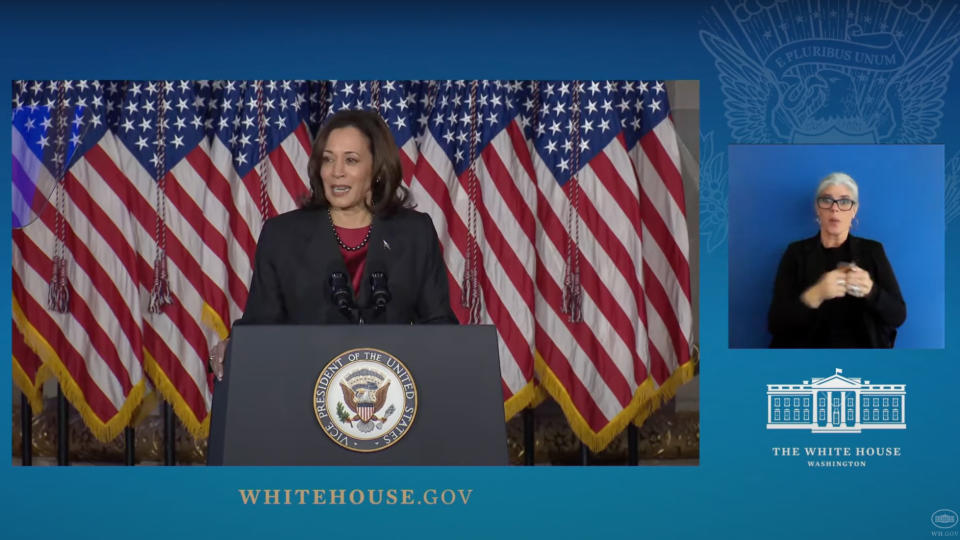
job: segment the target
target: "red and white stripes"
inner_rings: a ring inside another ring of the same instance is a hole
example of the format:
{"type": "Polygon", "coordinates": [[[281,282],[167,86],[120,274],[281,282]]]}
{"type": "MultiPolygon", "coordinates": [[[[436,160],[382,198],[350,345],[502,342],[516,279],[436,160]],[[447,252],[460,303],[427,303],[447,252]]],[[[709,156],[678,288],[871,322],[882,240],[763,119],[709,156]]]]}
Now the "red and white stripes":
{"type": "MultiPolygon", "coordinates": [[[[66,246],[69,251],[70,311],[63,314],[47,311],[44,305],[54,243],[55,209],[51,204],[39,209],[39,219],[14,233],[13,278],[15,321],[33,350],[42,352],[91,430],[101,439],[110,440],[125,427],[145,390],[145,374],[173,406],[184,425],[198,437],[206,434],[211,393],[206,367],[209,346],[224,336],[232,320],[239,317],[245,304],[257,237],[262,225],[257,167],[241,179],[234,170],[231,154],[216,138],[212,145],[202,142],[167,173],[165,219],[169,282],[173,302],[154,315],[145,310],[153,276],[156,182],[119,140],[109,132],[71,168],[63,185],[66,192],[66,246]]],[[[268,184],[267,198],[271,215],[295,209],[297,199],[309,189],[305,173],[310,146],[306,125],[302,125],[268,156],[267,166],[276,182],[268,184]]],[[[27,151],[19,161],[42,167],[27,151]]]]}
{"type": "MultiPolygon", "coordinates": [[[[475,168],[480,187],[480,202],[477,207],[479,222],[476,232],[481,264],[480,281],[483,294],[482,322],[497,326],[502,385],[508,418],[532,400],[533,385],[534,274],[535,262],[534,238],[536,193],[534,183],[523,164],[524,157],[529,163],[529,155],[518,126],[514,124],[500,132],[480,153],[475,168]]],[[[418,209],[431,215],[442,243],[451,282],[451,298],[459,318],[464,322],[468,317],[459,302],[469,231],[466,223],[469,210],[467,171],[458,176],[439,144],[428,134],[422,142],[411,188],[418,209]]]]}
{"type": "MultiPolygon", "coordinates": [[[[431,215],[443,248],[454,312],[463,323],[471,318],[460,301],[472,235],[476,242],[481,302],[480,322],[496,325],[506,418],[535,401],[538,384],[561,404],[574,431],[594,450],[601,450],[630,422],[647,413],[691,374],[692,325],[688,231],[676,133],[669,116],[628,149],[622,133],[577,170],[576,181],[561,186],[526,135],[518,115],[482,146],[472,148],[476,160],[462,174],[429,129],[400,147],[404,179],[418,210],[431,215]],[[572,240],[578,249],[583,321],[572,323],[563,308],[565,257],[572,240]],[[567,217],[574,208],[579,232],[571,240],[567,217]]],[[[242,178],[235,167],[237,155],[218,137],[203,140],[170,169],[159,184],[118,137],[109,131],[70,168],[64,181],[69,313],[46,310],[47,285],[52,273],[57,207],[36,196],[30,203],[14,189],[14,207],[34,204],[35,222],[13,232],[13,286],[15,375],[35,401],[42,368],[49,366],[98,438],[109,439],[123,430],[150,382],[172,403],[181,421],[196,436],[205,436],[212,395],[206,364],[209,347],[223,337],[245,307],[257,240],[264,218],[294,209],[310,188],[306,170],[312,143],[305,123],[300,125],[242,178]],[[154,315],[146,310],[155,274],[157,200],[165,200],[166,261],[172,302],[154,315]]],[[[15,163],[48,195],[54,179],[13,129],[15,163]]]]}

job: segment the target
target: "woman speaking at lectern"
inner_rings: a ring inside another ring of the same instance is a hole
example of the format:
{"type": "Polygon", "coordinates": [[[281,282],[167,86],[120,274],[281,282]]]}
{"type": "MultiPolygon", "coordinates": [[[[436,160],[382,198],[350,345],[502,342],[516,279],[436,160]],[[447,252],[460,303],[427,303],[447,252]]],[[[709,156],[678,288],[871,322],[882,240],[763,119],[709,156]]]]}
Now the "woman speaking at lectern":
{"type": "MultiPolygon", "coordinates": [[[[301,208],[266,220],[259,238],[247,303],[242,317],[234,324],[348,324],[361,322],[369,324],[458,323],[450,307],[447,275],[436,232],[428,215],[409,209],[398,150],[388,127],[375,111],[343,110],[333,115],[320,130],[314,142],[308,167],[311,189],[310,199],[301,208]]],[[[211,349],[211,368],[221,378],[225,340],[211,349]]]]}

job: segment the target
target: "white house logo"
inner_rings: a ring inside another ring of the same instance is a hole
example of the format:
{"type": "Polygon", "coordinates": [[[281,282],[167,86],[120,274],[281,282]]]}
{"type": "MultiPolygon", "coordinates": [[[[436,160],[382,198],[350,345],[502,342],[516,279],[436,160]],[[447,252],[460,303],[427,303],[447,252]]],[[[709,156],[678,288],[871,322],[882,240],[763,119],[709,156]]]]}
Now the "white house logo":
{"type": "Polygon", "coordinates": [[[412,376],[402,362],[389,353],[377,349],[361,348],[346,351],[331,360],[320,373],[314,389],[313,400],[314,413],[322,429],[334,442],[347,449],[360,452],[372,452],[382,450],[394,444],[409,431],[417,412],[418,395],[416,386],[412,376]]]}
{"type": "Polygon", "coordinates": [[[872,383],[868,380],[842,376],[842,369],[836,369],[835,374],[828,377],[805,380],[800,384],[767,384],[767,429],[803,429],[818,433],[858,433],[866,429],[906,429],[905,412],[906,389],[904,384],[872,383]]]}
{"type": "Polygon", "coordinates": [[[948,2],[938,3],[879,0],[847,0],[812,9],[806,0],[731,1],[717,4],[708,11],[700,37],[705,48],[714,56],[725,101],[726,116],[735,142],[791,143],[805,142],[918,143],[935,139],[942,117],[943,99],[960,35],[956,22],[960,15],[948,2]]]}
{"type": "Polygon", "coordinates": [[[958,523],[958,515],[955,511],[947,509],[939,509],[931,515],[931,523],[936,527],[940,529],[950,529],[955,527],[958,523]]]}

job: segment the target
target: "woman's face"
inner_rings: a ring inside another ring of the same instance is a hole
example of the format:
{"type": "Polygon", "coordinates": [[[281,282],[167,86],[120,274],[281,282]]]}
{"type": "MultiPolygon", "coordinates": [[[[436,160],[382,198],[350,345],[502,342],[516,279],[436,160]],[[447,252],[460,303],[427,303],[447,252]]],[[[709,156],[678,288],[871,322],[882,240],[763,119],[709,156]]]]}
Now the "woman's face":
{"type": "Polygon", "coordinates": [[[821,230],[824,234],[835,235],[840,235],[848,233],[858,208],[858,204],[853,204],[852,208],[845,211],[839,208],[840,203],[834,202],[826,209],[821,207],[821,199],[829,198],[835,201],[852,200],[853,196],[851,191],[847,187],[840,185],[832,185],[825,188],[820,194],[815,202],[821,230]]]}
{"type": "Polygon", "coordinates": [[[371,199],[373,160],[369,139],[358,129],[348,126],[330,131],[323,152],[320,173],[323,182],[324,194],[331,207],[342,210],[359,208],[365,208],[365,203],[369,204],[371,199]]]}

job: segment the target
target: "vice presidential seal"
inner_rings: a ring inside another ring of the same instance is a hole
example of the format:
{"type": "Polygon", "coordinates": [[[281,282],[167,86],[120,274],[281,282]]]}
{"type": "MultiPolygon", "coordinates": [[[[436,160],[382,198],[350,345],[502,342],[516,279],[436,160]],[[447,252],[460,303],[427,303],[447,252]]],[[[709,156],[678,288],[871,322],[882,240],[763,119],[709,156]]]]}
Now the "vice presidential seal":
{"type": "Polygon", "coordinates": [[[403,363],[391,354],[381,350],[369,348],[360,348],[346,351],[332,359],[320,373],[314,389],[313,404],[315,415],[322,429],[334,442],[347,449],[359,452],[375,452],[393,445],[409,431],[417,411],[418,396],[414,379],[403,363]]]}

